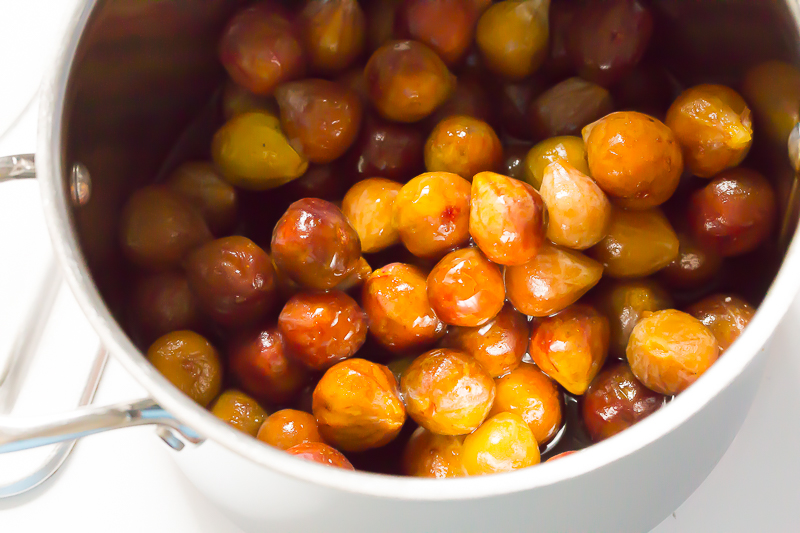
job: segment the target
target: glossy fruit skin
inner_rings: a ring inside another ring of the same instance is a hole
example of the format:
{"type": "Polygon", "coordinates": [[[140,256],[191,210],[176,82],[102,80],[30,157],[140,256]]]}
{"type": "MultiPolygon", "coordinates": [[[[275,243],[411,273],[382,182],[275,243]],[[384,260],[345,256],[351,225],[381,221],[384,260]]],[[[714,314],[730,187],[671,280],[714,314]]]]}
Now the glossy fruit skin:
{"type": "Polygon", "coordinates": [[[740,255],[754,250],[768,238],[775,227],[777,216],[777,204],[773,188],[763,175],[753,170],[742,168],[733,168],[719,174],[704,188],[693,193],[689,201],[688,218],[692,234],[699,244],[725,257],[740,255]]]}
{"type": "Polygon", "coordinates": [[[215,240],[197,249],[187,258],[185,266],[189,283],[203,311],[215,321],[227,327],[246,327],[259,321],[272,309],[277,300],[276,275],[271,259],[267,253],[246,237],[232,236],[215,240]]]}
{"type": "Polygon", "coordinates": [[[750,111],[742,97],[734,90],[722,85],[703,84],[687,89],[675,100],[667,113],[665,123],[672,130],[682,147],[686,168],[698,177],[711,177],[728,168],[736,166],[745,158],[752,143],[753,133],[750,111]]]}
{"type": "Polygon", "coordinates": [[[741,334],[755,313],[755,308],[737,296],[729,294],[716,294],[707,297],[694,304],[687,309],[688,313],[700,321],[712,332],[718,343],[722,355],[741,334]]]}
{"type": "Polygon", "coordinates": [[[382,177],[400,182],[404,182],[424,171],[423,151],[425,142],[424,132],[415,126],[391,122],[375,115],[367,115],[358,138],[349,152],[343,158],[347,171],[353,174],[356,180],[374,177],[382,177]]]}
{"type": "Polygon", "coordinates": [[[304,287],[322,290],[333,288],[344,280],[358,268],[361,252],[359,238],[355,230],[351,227],[337,206],[329,202],[313,198],[308,198],[292,203],[274,227],[271,244],[271,249],[276,266],[293,280],[304,287]]]}
{"type": "Polygon", "coordinates": [[[589,2],[577,11],[572,19],[567,45],[575,67],[580,75],[586,79],[605,86],[613,85],[631,71],[641,59],[646,49],[653,31],[653,17],[649,9],[637,0],[612,0],[604,2],[589,2]]]}
{"type": "Polygon", "coordinates": [[[161,374],[182,392],[199,404],[205,407],[219,394],[222,383],[222,367],[217,350],[204,338],[198,334],[187,330],[183,330],[166,334],[155,341],[147,350],[147,358],[161,374]]]}
{"type": "Polygon", "coordinates": [[[369,318],[369,330],[378,342],[390,351],[397,353],[416,348],[422,348],[435,342],[444,334],[446,326],[433,310],[428,299],[425,274],[419,269],[404,263],[392,263],[374,271],[368,278],[362,289],[362,305],[369,318]]]}
{"type": "Polygon", "coordinates": [[[234,116],[217,131],[212,140],[211,153],[216,166],[225,180],[232,185],[249,190],[266,190],[280,186],[304,174],[308,167],[308,160],[294,149],[281,129],[279,119],[272,114],[262,111],[252,111],[234,116]]]}
{"type": "Polygon", "coordinates": [[[596,244],[605,237],[611,220],[612,206],[602,189],[591,178],[563,160],[557,160],[546,167],[539,192],[547,208],[548,216],[547,237],[553,243],[579,250],[587,249],[596,244]]]}
{"type": "Polygon", "coordinates": [[[627,363],[621,362],[602,371],[592,382],[583,398],[582,407],[582,419],[593,441],[598,442],[614,435],[642,420],[660,408],[665,404],[666,397],[647,388],[636,378],[627,363]]]}
{"type": "Polygon", "coordinates": [[[308,373],[304,366],[288,354],[288,348],[282,333],[275,325],[253,329],[234,336],[227,350],[228,366],[235,380],[240,388],[258,400],[272,404],[284,404],[295,398],[308,380],[308,373]]]}
{"type": "Polygon", "coordinates": [[[634,279],[630,280],[614,280],[603,285],[594,295],[592,302],[598,310],[608,318],[610,326],[610,355],[625,360],[628,341],[635,325],[648,312],[653,312],[671,308],[673,304],[673,300],[667,291],[655,281],[650,279],[634,279]]]}
{"type": "Polygon", "coordinates": [[[478,428],[486,418],[492,406],[495,396],[495,383],[487,371],[475,360],[462,352],[446,349],[434,349],[418,357],[405,372],[401,380],[401,388],[408,415],[421,426],[434,433],[441,435],[461,435],[469,433],[478,428]]]}
{"type": "Polygon", "coordinates": [[[347,458],[340,452],[334,448],[322,442],[306,442],[294,446],[286,450],[286,452],[297,457],[319,463],[324,465],[336,467],[348,470],[355,470],[347,458]]]}
{"type": "Polygon", "coordinates": [[[458,175],[444,172],[432,172],[422,174],[411,180],[402,187],[395,200],[393,211],[393,221],[403,243],[410,252],[416,256],[428,258],[439,258],[449,250],[465,244],[469,237],[470,199],[470,183],[458,175]]]}
{"type": "Polygon", "coordinates": [[[320,433],[325,440],[346,451],[361,451],[385,445],[397,436],[407,416],[393,375],[387,367],[362,359],[354,358],[339,363],[330,368],[319,381],[313,393],[313,413],[317,420],[320,433]]]}
{"type": "Polygon", "coordinates": [[[686,313],[672,309],[668,309],[644,316],[633,329],[626,351],[628,362],[635,376],[648,388],[659,393],[669,395],[679,394],[700,377],[718,358],[719,350],[717,341],[712,333],[703,323],[686,313]]]}
{"type": "Polygon", "coordinates": [[[342,291],[348,291],[362,286],[372,272],[372,268],[365,258],[362,256],[359,260],[355,268],[350,275],[337,285],[336,285],[335,289],[342,291]]]}
{"type": "Polygon", "coordinates": [[[543,319],[533,326],[529,348],[531,357],[538,367],[573,394],[580,395],[584,393],[605,362],[609,347],[609,320],[587,304],[575,304],[552,316],[543,319]]]}
{"type": "Polygon", "coordinates": [[[340,157],[355,141],[361,124],[363,111],[361,100],[355,91],[330,81],[321,79],[308,79],[300,81],[286,83],[276,87],[275,96],[280,108],[282,128],[293,147],[299,148],[303,156],[313,163],[323,164],[331,162],[340,157]]]}
{"type": "Polygon", "coordinates": [[[488,69],[509,80],[519,80],[528,76],[535,72],[546,58],[548,39],[548,19],[547,14],[550,0],[525,0],[523,1],[501,1],[488,8],[479,19],[476,31],[476,41],[488,69]]]}
{"type": "Polygon", "coordinates": [[[505,299],[505,291],[502,273],[499,267],[491,262],[476,248],[465,248],[447,254],[431,271],[427,279],[428,299],[434,311],[444,322],[456,326],[473,327],[482,325],[495,317],[503,307],[505,299]]]}
{"type": "Polygon", "coordinates": [[[276,103],[272,97],[263,95],[257,95],[251,92],[246,88],[239,85],[231,80],[228,80],[223,87],[222,98],[222,113],[225,120],[229,120],[239,114],[254,111],[264,111],[272,115],[277,116],[279,112],[276,103]]]}
{"type": "Polygon", "coordinates": [[[516,143],[504,146],[504,160],[500,172],[503,175],[520,180],[525,180],[525,159],[531,148],[531,144],[516,143]]]}
{"type": "Polygon", "coordinates": [[[237,13],[228,23],[222,34],[219,45],[219,58],[233,80],[253,93],[261,95],[269,95],[278,84],[303,77],[306,70],[306,59],[302,44],[286,12],[273,2],[267,1],[255,4],[237,13]]]}
{"type": "Polygon", "coordinates": [[[545,243],[535,257],[526,264],[515,266],[507,266],[505,270],[506,296],[516,309],[529,316],[544,317],[558,312],[575,302],[592,287],[598,283],[603,273],[603,265],[578,252],[545,243]]]}
{"type": "Polygon", "coordinates": [[[783,150],[791,131],[800,119],[800,71],[793,65],[778,60],[770,60],[749,69],[745,75],[742,86],[742,94],[753,108],[756,122],[756,131],[763,131],[771,142],[783,150]]]}
{"type": "Polygon", "coordinates": [[[477,17],[477,11],[472,0],[406,0],[400,4],[395,20],[395,30],[396,34],[424,43],[436,52],[448,66],[458,64],[467,51],[473,39],[477,17]]]}
{"type": "Polygon", "coordinates": [[[366,314],[350,296],[340,290],[327,292],[306,292],[295,295],[286,304],[280,314],[278,322],[291,355],[312,370],[322,370],[355,354],[365,341],[368,328],[366,314]]]}
{"type": "Polygon", "coordinates": [[[195,297],[190,289],[185,274],[174,272],[164,272],[144,276],[135,283],[131,293],[130,310],[134,327],[145,343],[150,343],[157,338],[173,331],[189,329],[195,330],[201,327],[202,317],[195,297]]]}
{"type": "Polygon", "coordinates": [[[457,115],[446,118],[438,123],[429,136],[425,146],[425,167],[430,172],[439,171],[453,173],[471,181],[474,175],[480,172],[498,170],[502,162],[503,148],[498,137],[490,125],[481,120],[462,115],[457,115]]]}
{"type": "Polygon", "coordinates": [[[210,162],[199,161],[185,163],[178,167],[166,180],[166,185],[174,191],[190,200],[201,213],[209,228],[215,235],[221,235],[231,230],[236,222],[238,206],[238,199],[236,190],[228,183],[223,180],[210,162]]]}
{"type": "Polygon", "coordinates": [[[483,253],[493,262],[503,265],[520,265],[532,260],[540,250],[544,242],[546,223],[546,208],[540,195],[529,184],[491,172],[483,172],[474,176],[471,191],[471,201],[469,223],[469,233],[483,253]]]}
{"type": "Polygon", "coordinates": [[[504,412],[495,415],[488,419],[476,430],[465,438],[462,450],[462,462],[470,476],[507,472],[535,465],[540,462],[539,447],[528,426],[520,415],[504,412]]]}
{"type": "Polygon", "coordinates": [[[560,136],[543,140],[532,147],[526,156],[525,162],[524,179],[531,185],[538,190],[541,186],[544,176],[544,171],[548,165],[560,159],[564,160],[577,170],[586,175],[590,175],[584,143],[580,137],[572,136],[560,136]]]}
{"type": "Polygon", "coordinates": [[[579,135],[583,127],[612,112],[614,108],[610,94],[607,90],[600,86],[577,77],[573,77],[560,82],[538,96],[531,102],[528,113],[532,133],[535,139],[545,139],[558,136],[579,135]]]}
{"type": "Polygon", "coordinates": [[[199,211],[187,199],[168,188],[160,185],[153,185],[142,188],[132,194],[122,212],[120,224],[120,241],[123,253],[128,260],[143,269],[156,271],[177,267],[187,254],[197,247],[213,238],[199,211]]]}
{"type": "Polygon", "coordinates": [[[613,113],[585,127],[582,131],[591,176],[606,193],[617,198],[620,205],[628,209],[645,209],[659,205],[668,199],[676,190],[683,168],[683,158],[680,146],[671,130],[659,120],[633,110],[613,113]]]}
{"type": "Polygon", "coordinates": [[[712,250],[697,244],[696,240],[688,233],[679,232],[677,236],[679,241],[679,254],[669,265],[660,271],[659,276],[663,283],[673,289],[694,289],[702,287],[719,275],[723,265],[723,260],[721,256],[712,250]]]}
{"type": "Polygon", "coordinates": [[[359,235],[362,253],[375,253],[400,242],[399,234],[393,224],[393,207],[397,196],[402,186],[400,183],[383,178],[369,178],[358,182],[347,191],[342,202],[342,211],[345,217],[359,235]]]}
{"type": "Polygon", "coordinates": [[[530,429],[536,442],[541,446],[546,444],[554,438],[563,425],[562,404],[561,394],[555,382],[538,369],[535,365],[528,363],[523,363],[513,371],[501,377],[495,379],[497,391],[495,401],[490,412],[490,417],[502,412],[510,412],[521,416],[530,429]]]}
{"type": "Polygon", "coordinates": [[[240,391],[234,390],[227,390],[220,395],[211,406],[210,409],[213,414],[233,427],[254,437],[257,435],[259,429],[264,421],[268,416],[266,411],[259,405],[257,401],[240,391]]]}
{"type": "Polygon", "coordinates": [[[370,98],[376,110],[385,118],[399,122],[416,122],[428,116],[451,96],[456,84],[456,80],[436,53],[425,45],[414,41],[392,41],[382,46],[373,53],[365,68],[365,76],[370,98]]]}
{"type": "Polygon", "coordinates": [[[654,273],[670,264],[679,255],[679,241],[668,220],[658,208],[641,211],[628,211],[614,207],[606,236],[587,253],[605,266],[604,274],[614,278],[631,278],[644,277],[654,273]]]}
{"type": "Polygon", "coordinates": [[[307,53],[310,68],[316,72],[331,73],[339,72],[352,65],[365,49],[366,39],[366,17],[357,0],[308,0],[300,15],[304,47],[307,53]]]}
{"type": "Polygon", "coordinates": [[[310,442],[322,442],[315,417],[309,413],[292,409],[283,409],[268,416],[259,429],[256,436],[261,441],[274,447],[285,450],[297,445],[310,442]]]}
{"type": "Polygon", "coordinates": [[[512,371],[519,366],[526,352],[529,338],[529,328],[525,316],[515,310],[510,304],[506,304],[496,316],[481,326],[471,327],[449,327],[445,336],[442,340],[441,346],[447,348],[463,352],[472,357],[482,365],[492,377],[497,377],[512,371]]]}
{"type": "Polygon", "coordinates": [[[453,436],[437,435],[420,426],[411,436],[405,448],[403,455],[403,470],[406,475],[417,477],[444,478],[466,476],[467,472],[461,461],[461,453],[464,436],[453,436]]]}

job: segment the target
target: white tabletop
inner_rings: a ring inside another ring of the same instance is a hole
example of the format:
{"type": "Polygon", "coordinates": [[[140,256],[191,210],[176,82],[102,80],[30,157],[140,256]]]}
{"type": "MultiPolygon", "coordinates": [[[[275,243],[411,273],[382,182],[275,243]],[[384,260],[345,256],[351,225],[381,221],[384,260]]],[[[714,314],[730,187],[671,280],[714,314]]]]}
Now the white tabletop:
{"type": "MultiPolygon", "coordinates": [[[[0,501],[0,530],[4,532],[57,531],[77,526],[84,532],[237,533],[241,532],[201,496],[172,463],[152,429],[138,428],[89,437],[80,442],[64,467],[51,481],[27,494],[0,501]]],[[[742,429],[716,468],[694,494],[651,533],[689,533],[762,531],[783,533],[797,531],[800,520],[800,423],[800,360],[795,353],[800,340],[800,298],[777,331],[763,382],[742,429]]],[[[0,70],[3,74],[3,90],[0,96],[0,132],[12,131],[0,137],[0,155],[35,150],[36,107],[35,94],[38,83],[75,0],[0,0],[0,70]]],[[[0,247],[3,251],[0,272],[0,360],[9,353],[14,330],[20,325],[44,272],[50,254],[35,182],[4,184],[0,196],[0,247]]],[[[97,347],[97,340],[66,287],[62,289],[31,370],[28,388],[21,394],[16,412],[21,414],[62,410],[73,406],[82,377],[97,347]]],[[[109,363],[95,403],[111,402],[141,397],[144,392],[114,361],[109,363]]],[[[22,456],[0,456],[0,483],[42,455],[39,451],[22,456]]]]}

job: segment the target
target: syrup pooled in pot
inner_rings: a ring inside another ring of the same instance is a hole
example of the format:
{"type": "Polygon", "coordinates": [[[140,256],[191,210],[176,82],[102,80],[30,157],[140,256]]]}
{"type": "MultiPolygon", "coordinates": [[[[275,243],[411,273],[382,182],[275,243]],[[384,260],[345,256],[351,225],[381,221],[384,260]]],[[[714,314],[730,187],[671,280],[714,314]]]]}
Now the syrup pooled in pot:
{"type": "Polygon", "coordinates": [[[780,201],[773,169],[757,156],[759,135],[773,139],[798,117],[789,110],[800,98],[800,71],[776,61],[752,69],[745,80],[684,86],[647,49],[655,36],[652,10],[641,0],[575,3],[562,0],[333,1],[303,0],[295,6],[266,0],[241,10],[227,23],[219,44],[219,58],[227,73],[215,134],[204,139],[207,160],[176,160],[162,173],[168,180],[133,192],[119,218],[119,245],[130,266],[129,330],[155,367],[183,392],[238,430],[297,457],[340,468],[432,478],[483,475],[531,467],[617,435],[663,407],[700,377],[743,335],[768,282],[776,247],[780,201]]]}

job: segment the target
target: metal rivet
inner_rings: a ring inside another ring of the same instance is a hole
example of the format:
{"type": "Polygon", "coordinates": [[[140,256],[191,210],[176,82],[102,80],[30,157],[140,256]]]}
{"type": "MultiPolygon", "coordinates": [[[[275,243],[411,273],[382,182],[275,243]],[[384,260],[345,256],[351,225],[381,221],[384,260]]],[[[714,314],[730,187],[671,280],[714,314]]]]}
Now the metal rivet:
{"type": "Polygon", "coordinates": [[[91,197],[91,178],[88,170],[82,163],[74,163],[72,167],[70,183],[70,193],[74,205],[78,207],[86,205],[91,197]]]}
{"type": "Polygon", "coordinates": [[[788,141],[788,151],[791,164],[796,172],[800,172],[800,122],[793,127],[790,133],[788,141]]]}

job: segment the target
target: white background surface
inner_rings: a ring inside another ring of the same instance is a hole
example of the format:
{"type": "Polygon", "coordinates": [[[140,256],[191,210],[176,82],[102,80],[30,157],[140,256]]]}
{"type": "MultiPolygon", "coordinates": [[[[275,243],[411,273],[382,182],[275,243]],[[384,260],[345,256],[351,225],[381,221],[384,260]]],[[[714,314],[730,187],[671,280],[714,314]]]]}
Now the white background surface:
{"type": "MultiPolygon", "coordinates": [[[[187,482],[170,460],[163,444],[149,428],[137,428],[90,437],[80,442],[67,463],[51,481],[26,495],[0,501],[0,531],[11,533],[70,530],[78,526],[82,532],[217,533],[241,533],[187,482]]],[[[800,530],[800,433],[800,358],[796,352],[800,341],[800,304],[797,300],[778,331],[760,391],[739,435],[714,471],[695,494],[651,533],[766,532],[795,532],[800,530]]],[[[36,122],[35,91],[76,0],[0,0],[0,70],[3,80],[0,92],[0,132],[11,131],[0,137],[0,155],[34,151],[36,122]]],[[[0,360],[6,355],[41,278],[50,254],[35,182],[0,185],[0,360]]],[[[75,402],[81,381],[98,343],[66,287],[61,291],[25,390],[15,411],[21,414],[64,410],[75,402]]],[[[113,360],[109,365],[95,402],[104,403],[141,397],[144,393],[113,360]]],[[[0,457],[0,484],[41,456],[41,451],[22,455],[0,457]]],[[[424,531],[424,516],[419,523],[424,531]]]]}

